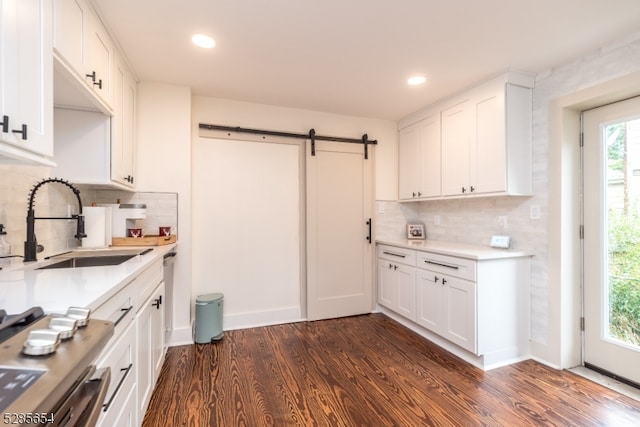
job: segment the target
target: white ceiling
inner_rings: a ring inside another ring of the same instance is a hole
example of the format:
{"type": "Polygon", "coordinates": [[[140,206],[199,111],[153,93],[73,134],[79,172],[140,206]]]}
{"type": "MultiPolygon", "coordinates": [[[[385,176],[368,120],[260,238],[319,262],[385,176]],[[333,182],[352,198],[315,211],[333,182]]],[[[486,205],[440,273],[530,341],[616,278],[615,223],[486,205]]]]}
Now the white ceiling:
{"type": "Polygon", "coordinates": [[[468,86],[510,69],[536,74],[570,61],[620,39],[637,35],[640,31],[640,0],[185,0],[91,0],[122,48],[139,79],[191,86],[192,94],[357,116],[396,120],[468,86]],[[214,50],[202,50],[190,44],[191,35],[197,32],[209,34],[217,41],[214,50]],[[425,73],[428,82],[420,87],[409,87],[405,80],[414,73],[425,73]]]}

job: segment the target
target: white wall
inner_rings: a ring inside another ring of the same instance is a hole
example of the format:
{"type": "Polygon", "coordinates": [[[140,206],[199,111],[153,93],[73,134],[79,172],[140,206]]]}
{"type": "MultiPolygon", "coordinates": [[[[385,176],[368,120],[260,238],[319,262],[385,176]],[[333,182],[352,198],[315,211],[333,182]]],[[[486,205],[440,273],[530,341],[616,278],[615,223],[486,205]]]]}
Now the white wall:
{"type": "Polygon", "coordinates": [[[142,82],[138,84],[137,123],[137,153],[136,190],[142,192],[174,192],[178,194],[178,228],[179,232],[178,255],[175,260],[174,271],[174,301],[173,332],[169,340],[169,345],[178,345],[192,342],[191,327],[191,285],[192,281],[191,260],[191,238],[192,234],[191,219],[191,93],[188,87],[169,85],[150,82],[142,82]]]}
{"type": "Polygon", "coordinates": [[[397,200],[397,123],[393,121],[347,116],[315,111],[304,110],[205,97],[194,97],[193,111],[194,117],[194,135],[197,130],[197,124],[201,122],[211,124],[283,131],[306,134],[312,127],[320,135],[359,138],[366,132],[370,140],[378,140],[378,145],[373,148],[376,152],[376,200],[397,200]]]}

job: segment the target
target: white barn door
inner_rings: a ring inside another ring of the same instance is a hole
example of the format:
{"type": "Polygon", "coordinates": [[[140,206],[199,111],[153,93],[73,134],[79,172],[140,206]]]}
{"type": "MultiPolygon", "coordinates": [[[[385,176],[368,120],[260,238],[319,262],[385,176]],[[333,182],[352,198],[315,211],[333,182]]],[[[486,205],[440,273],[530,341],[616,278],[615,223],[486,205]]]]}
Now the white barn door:
{"type": "Polygon", "coordinates": [[[373,150],[369,149],[369,159],[364,159],[363,146],[359,144],[324,142],[316,142],[315,156],[311,156],[309,149],[307,155],[307,320],[315,320],[370,313],[373,306],[373,260],[374,248],[372,232],[373,224],[366,224],[373,217],[373,150]]]}

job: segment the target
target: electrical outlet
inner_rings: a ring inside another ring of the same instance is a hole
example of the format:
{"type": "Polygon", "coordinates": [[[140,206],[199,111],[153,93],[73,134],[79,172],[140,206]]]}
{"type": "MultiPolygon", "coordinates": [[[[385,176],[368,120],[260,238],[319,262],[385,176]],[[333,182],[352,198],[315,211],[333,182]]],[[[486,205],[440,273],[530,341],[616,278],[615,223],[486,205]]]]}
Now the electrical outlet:
{"type": "Polygon", "coordinates": [[[434,215],[434,225],[440,225],[441,221],[440,215],[434,215]]]}
{"type": "Polygon", "coordinates": [[[535,220],[540,219],[540,206],[538,205],[531,205],[530,208],[530,219],[531,219],[535,220]]]}
{"type": "Polygon", "coordinates": [[[498,219],[498,227],[502,229],[504,229],[508,228],[508,223],[507,216],[498,216],[497,221],[498,219]]]}
{"type": "Polygon", "coordinates": [[[490,246],[492,247],[508,249],[510,245],[510,236],[504,235],[494,235],[491,239],[490,246]]]}

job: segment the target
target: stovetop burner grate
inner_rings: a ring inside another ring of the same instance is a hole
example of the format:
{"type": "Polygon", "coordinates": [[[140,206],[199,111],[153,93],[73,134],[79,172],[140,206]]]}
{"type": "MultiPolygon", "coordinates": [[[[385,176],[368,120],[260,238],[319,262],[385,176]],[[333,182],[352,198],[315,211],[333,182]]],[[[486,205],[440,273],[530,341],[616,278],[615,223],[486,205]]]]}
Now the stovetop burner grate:
{"type": "Polygon", "coordinates": [[[39,319],[46,315],[41,307],[33,307],[20,314],[8,315],[5,310],[0,310],[0,343],[5,341],[39,319]]]}

